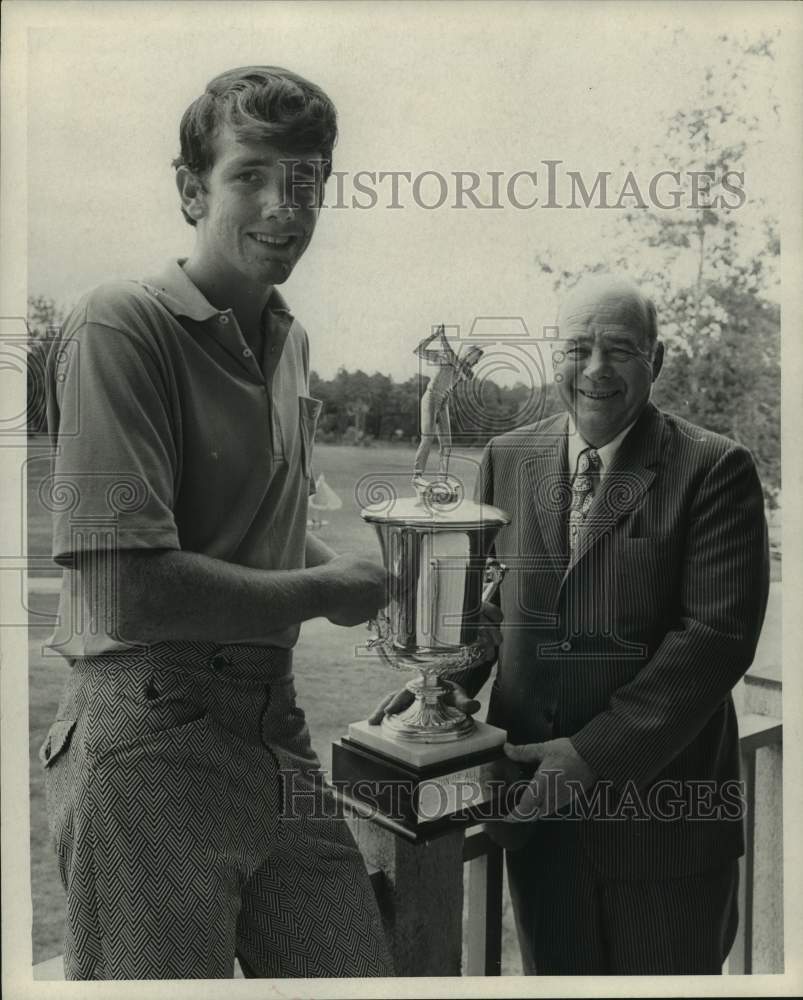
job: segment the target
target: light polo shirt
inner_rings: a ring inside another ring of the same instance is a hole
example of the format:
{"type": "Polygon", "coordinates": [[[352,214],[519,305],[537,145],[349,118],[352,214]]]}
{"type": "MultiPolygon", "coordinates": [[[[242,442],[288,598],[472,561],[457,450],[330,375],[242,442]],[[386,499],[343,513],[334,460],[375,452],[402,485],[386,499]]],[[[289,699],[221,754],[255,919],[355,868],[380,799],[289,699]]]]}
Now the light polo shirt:
{"type": "MultiPolygon", "coordinates": [[[[303,568],[314,431],[321,403],[308,395],[308,337],[275,290],[267,305],[262,357],[254,357],[231,310],[216,310],[188,278],[179,261],[172,261],[161,274],[145,280],[109,282],[87,294],[70,316],[49,360],[48,419],[56,455],[47,500],[53,512],[53,558],[64,566],[59,619],[50,644],[69,657],[126,649],[82,604],[71,567],[75,553],[103,549],[171,549],[192,551],[239,565],[270,570],[303,568]]],[[[298,625],[251,640],[290,648],[298,637],[298,625]]]]}

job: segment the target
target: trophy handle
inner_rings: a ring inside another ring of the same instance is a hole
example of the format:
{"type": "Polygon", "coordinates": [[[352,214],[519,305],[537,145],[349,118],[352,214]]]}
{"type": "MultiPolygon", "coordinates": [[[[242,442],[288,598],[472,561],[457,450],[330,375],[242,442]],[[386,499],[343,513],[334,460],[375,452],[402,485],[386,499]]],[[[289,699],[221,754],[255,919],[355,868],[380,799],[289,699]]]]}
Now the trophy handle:
{"type": "Polygon", "coordinates": [[[486,566],[484,574],[484,585],[481,597],[481,601],[485,603],[491,600],[496,593],[507,572],[506,565],[495,559],[489,559],[486,566]]]}
{"type": "Polygon", "coordinates": [[[383,645],[390,635],[389,619],[383,609],[373,618],[369,619],[367,625],[369,632],[375,633],[368,639],[367,646],[369,649],[381,644],[383,645]]]}

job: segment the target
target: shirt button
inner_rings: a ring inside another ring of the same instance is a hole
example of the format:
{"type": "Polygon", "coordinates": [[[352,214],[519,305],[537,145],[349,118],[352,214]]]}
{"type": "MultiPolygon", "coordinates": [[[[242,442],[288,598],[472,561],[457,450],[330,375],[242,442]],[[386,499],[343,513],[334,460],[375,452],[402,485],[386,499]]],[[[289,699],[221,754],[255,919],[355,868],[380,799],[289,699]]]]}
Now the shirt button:
{"type": "Polygon", "coordinates": [[[568,641],[560,643],[560,648],[562,652],[567,652],[571,651],[572,647],[572,643],[568,641]]]}
{"type": "Polygon", "coordinates": [[[224,315],[219,315],[219,322],[224,325],[228,323],[230,321],[229,320],[228,316],[224,315]]]}
{"type": "Polygon", "coordinates": [[[244,349],[242,353],[244,358],[249,358],[253,356],[253,353],[251,349],[247,348],[245,349],[244,349]]]}

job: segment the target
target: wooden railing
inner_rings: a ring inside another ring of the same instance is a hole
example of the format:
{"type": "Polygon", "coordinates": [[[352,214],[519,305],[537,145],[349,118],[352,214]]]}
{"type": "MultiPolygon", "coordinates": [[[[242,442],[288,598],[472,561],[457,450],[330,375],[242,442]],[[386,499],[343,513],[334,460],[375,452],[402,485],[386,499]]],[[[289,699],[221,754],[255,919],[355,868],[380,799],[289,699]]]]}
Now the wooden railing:
{"type": "MultiPolygon", "coordinates": [[[[736,939],[728,961],[728,971],[732,974],[751,974],[754,970],[754,956],[756,905],[756,852],[758,825],[757,794],[757,757],[761,750],[775,748],[780,751],[782,747],[783,731],[781,721],[771,717],[756,715],[745,715],[740,720],[740,739],[741,773],[745,788],[746,809],[745,824],[745,854],[741,860],[739,898],[740,921],[736,939]]],[[[776,806],[777,812],[774,818],[780,832],[782,824],[781,797],[778,793],[776,806]]],[[[784,939],[782,927],[778,927],[775,931],[780,942],[784,939]]],[[[765,968],[760,971],[780,972],[783,968],[765,968]]],[[[782,856],[778,860],[782,870],[782,856]]],[[[779,887],[782,894],[782,879],[779,887]]]]}

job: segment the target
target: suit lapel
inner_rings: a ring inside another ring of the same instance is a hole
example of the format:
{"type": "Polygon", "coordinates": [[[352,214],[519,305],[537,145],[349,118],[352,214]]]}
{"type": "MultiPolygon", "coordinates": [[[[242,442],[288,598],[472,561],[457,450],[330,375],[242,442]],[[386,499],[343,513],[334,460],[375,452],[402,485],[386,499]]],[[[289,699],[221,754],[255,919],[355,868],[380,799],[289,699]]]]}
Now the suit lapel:
{"type": "Polygon", "coordinates": [[[547,552],[562,564],[567,559],[566,537],[566,493],[568,482],[566,471],[567,455],[567,439],[568,419],[562,414],[533,444],[526,454],[525,459],[527,481],[541,535],[547,552]]]}
{"type": "Polygon", "coordinates": [[[606,473],[589,511],[566,571],[566,576],[577,564],[605,535],[609,535],[622,519],[640,506],[656,475],[655,469],[661,457],[664,428],[663,417],[650,402],[617,451],[614,461],[606,473]]]}

